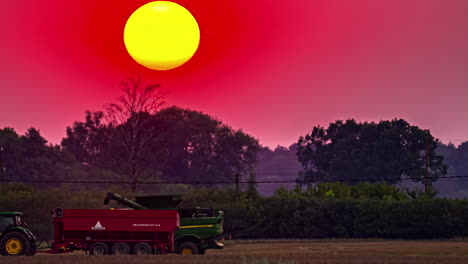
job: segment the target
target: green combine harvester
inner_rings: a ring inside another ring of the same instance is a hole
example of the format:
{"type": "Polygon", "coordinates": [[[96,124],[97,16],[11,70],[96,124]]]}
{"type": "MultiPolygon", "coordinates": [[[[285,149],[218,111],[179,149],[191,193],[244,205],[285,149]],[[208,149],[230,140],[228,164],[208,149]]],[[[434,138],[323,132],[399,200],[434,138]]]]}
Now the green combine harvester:
{"type": "Polygon", "coordinates": [[[22,218],[23,214],[19,212],[0,212],[0,250],[2,255],[7,256],[32,255],[36,254],[36,239],[32,232],[27,228],[27,224],[22,218]]]}
{"type": "Polygon", "coordinates": [[[180,254],[186,255],[195,254],[205,254],[206,249],[221,249],[225,246],[219,241],[223,232],[224,213],[221,211],[214,211],[210,208],[178,208],[182,200],[180,195],[137,196],[135,201],[130,200],[122,196],[115,193],[109,192],[103,203],[107,205],[112,200],[136,210],[148,210],[152,209],[161,210],[178,210],[180,217],[180,227],[176,232],[174,236],[175,242],[175,251],[180,254]]]}

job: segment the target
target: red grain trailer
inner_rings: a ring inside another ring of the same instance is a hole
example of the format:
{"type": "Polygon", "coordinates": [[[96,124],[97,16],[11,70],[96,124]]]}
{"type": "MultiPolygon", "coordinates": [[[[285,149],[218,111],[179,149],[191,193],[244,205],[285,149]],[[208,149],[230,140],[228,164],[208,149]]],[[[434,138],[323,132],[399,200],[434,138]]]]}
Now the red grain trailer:
{"type": "Polygon", "coordinates": [[[56,208],[53,212],[54,236],[54,242],[51,249],[48,253],[63,253],[70,252],[74,250],[83,250],[88,252],[93,255],[99,255],[114,254],[118,255],[127,254],[164,254],[173,252],[174,242],[174,233],[179,227],[179,213],[175,210],[123,210],[89,209],[68,209],[56,208]]]}

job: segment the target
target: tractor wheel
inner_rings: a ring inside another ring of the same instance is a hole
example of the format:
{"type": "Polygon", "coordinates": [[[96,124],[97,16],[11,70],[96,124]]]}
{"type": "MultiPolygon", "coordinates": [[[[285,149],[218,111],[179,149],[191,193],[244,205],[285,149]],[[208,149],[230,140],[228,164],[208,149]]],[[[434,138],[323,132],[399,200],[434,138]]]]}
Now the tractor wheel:
{"type": "Polygon", "coordinates": [[[91,255],[107,255],[109,250],[108,249],[107,245],[101,242],[96,242],[91,245],[89,250],[91,255]]]}
{"type": "Polygon", "coordinates": [[[152,251],[151,248],[151,247],[148,243],[142,242],[140,242],[135,245],[133,249],[133,254],[140,255],[150,255],[152,251]]]}
{"type": "Polygon", "coordinates": [[[185,242],[180,245],[179,250],[178,252],[183,255],[193,255],[198,254],[198,250],[197,246],[194,243],[190,242],[185,242]]]}
{"type": "Polygon", "coordinates": [[[34,256],[36,253],[37,248],[36,241],[32,240],[30,242],[31,247],[30,245],[30,251],[27,253],[25,254],[28,256],[34,256]]]}
{"type": "Polygon", "coordinates": [[[23,233],[19,232],[10,232],[3,237],[0,242],[1,251],[2,255],[7,256],[17,256],[24,255],[30,252],[31,248],[31,244],[27,237],[23,233]]]}
{"type": "Polygon", "coordinates": [[[130,246],[126,243],[122,242],[118,242],[112,246],[111,251],[113,255],[126,255],[130,254],[130,246]]]}

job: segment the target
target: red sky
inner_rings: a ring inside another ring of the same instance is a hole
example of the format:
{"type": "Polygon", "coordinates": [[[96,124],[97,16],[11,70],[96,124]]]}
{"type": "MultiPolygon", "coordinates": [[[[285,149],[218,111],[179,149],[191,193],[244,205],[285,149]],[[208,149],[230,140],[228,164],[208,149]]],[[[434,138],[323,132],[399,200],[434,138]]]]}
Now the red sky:
{"type": "Polygon", "coordinates": [[[296,0],[290,1],[268,0],[174,0],[189,9],[198,21],[201,29],[201,45],[193,59],[179,69],[163,72],[147,70],[133,61],[124,48],[122,33],[125,22],[132,12],[149,0],[49,0],[43,1],[20,0],[0,2],[0,127],[13,126],[21,135],[31,126],[38,128],[44,137],[53,143],[58,143],[65,134],[65,127],[77,120],[83,120],[85,110],[102,110],[103,105],[113,101],[120,93],[119,84],[122,79],[137,72],[144,74],[150,81],[158,82],[171,92],[166,103],[205,112],[258,138],[263,145],[273,147],[279,144],[288,146],[317,125],[326,126],[337,119],[355,118],[360,121],[378,121],[382,119],[401,118],[431,131],[439,139],[468,139],[468,15],[468,1],[462,0],[296,0]]]}

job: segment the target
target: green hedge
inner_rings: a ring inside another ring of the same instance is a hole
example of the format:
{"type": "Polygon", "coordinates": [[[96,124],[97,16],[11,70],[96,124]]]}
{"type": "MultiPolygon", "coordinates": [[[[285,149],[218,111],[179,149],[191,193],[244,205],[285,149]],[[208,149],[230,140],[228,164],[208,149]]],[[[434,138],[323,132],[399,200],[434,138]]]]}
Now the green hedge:
{"type": "Polygon", "coordinates": [[[238,238],[376,238],[409,239],[424,239],[462,237],[468,235],[468,200],[428,199],[404,200],[397,201],[385,200],[328,199],[320,198],[296,198],[296,199],[273,197],[259,199],[249,207],[225,207],[226,222],[225,231],[238,238]]]}
{"type": "MultiPolygon", "coordinates": [[[[381,199],[372,198],[368,195],[359,194],[358,198],[335,198],[341,194],[330,197],[316,197],[319,195],[308,192],[299,192],[279,193],[272,197],[263,197],[253,193],[244,192],[240,194],[232,190],[206,189],[195,189],[185,195],[185,207],[206,206],[225,211],[225,233],[230,234],[235,238],[379,238],[406,239],[425,239],[463,237],[468,235],[468,200],[455,200],[428,198],[407,199],[400,195],[380,195],[381,199]]],[[[36,189],[28,185],[12,183],[0,187],[0,211],[19,211],[25,213],[31,229],[40,239],[52,239],[51,210],[56,207],[73,208],[104,208],[103,199],[109,190],[128,196],[132,196],[122,190],[111,189],[104,191],[80,191],[65,187],[52,189],[36,189]]],[[[320,195],[327,196],[329,192],[324,190],[320,195]]]]}

